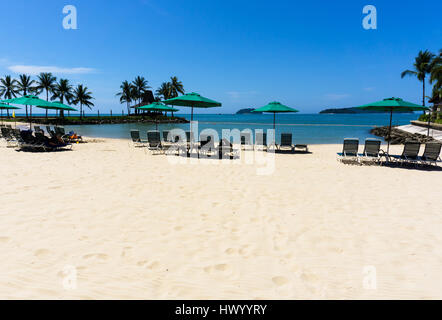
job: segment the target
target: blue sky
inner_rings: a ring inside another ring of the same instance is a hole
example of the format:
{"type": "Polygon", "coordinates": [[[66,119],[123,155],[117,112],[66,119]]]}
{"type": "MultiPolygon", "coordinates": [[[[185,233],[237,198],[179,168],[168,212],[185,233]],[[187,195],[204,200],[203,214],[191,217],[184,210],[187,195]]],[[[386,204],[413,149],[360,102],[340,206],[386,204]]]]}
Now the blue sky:
{"type": "Polygon", "coordinates": [[[436,52],[442,48],[442,27],[440,23],[441,1],[432,0],[410,1],[362,1],[356,0],[342,1],[278,1],[207,0],[177,1],[141,0],[122,1],[50,0],[41,1],[27,0],[16,0],[0,3],[0,28],[1,32],[0,75],[10,74],[16,78],[20,72],[54,71],[56,76],[70,79],[73,84],[84,83],[93,93],[96,107],[102,112],[120,112],[123,107],[115,96],[121,82],[142,74],[154,89],[171,76],[178,76],[188,92],[194,91],[223,103],[223,108],[212,112],[231,113],[241,108],[262,106],[271,101],[278,100],[305,113],[317,112],[326,107],[342,107],[355,106],[395,95],[416,103],[421,103],[421,84],[414,78],[400,79],[400,72],[411,67],[414,58],[422,48],[436,52]],[[378,30],[366,30],[362,27],[363,7],[369,4],[377,7],[378,30]],[[78,30],[65,30],[62,26],[64,5],[73,5],[77,8],[78,30]]]}

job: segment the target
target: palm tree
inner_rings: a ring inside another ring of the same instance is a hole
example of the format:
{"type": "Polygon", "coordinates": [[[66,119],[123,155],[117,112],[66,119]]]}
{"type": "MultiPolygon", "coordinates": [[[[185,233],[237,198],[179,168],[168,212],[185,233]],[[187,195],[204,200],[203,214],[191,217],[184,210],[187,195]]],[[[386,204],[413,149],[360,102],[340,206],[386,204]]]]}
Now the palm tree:
{"type": "Polygon", "coordinates": [[[89,100],[93,100],[92,93],[92,92],[88,91],[89,89],[81,84],[80,84],[74,89],[73,96],[73,102],[75,105],[80,104],[80,118],[82,121],[83,113],[83,106],[87,106],[90,110],[92,105],[93,106],[95,105],[89,100]]]}
{"type": "MultiPolygon", "coordinates": [[[[31,92],[33,91],[33,87],[31,86],[36,82],[33,80],[31,80],[31,77],[25,74],[23,74],[19,76],[19,80],[17,82],[17,91],[23,95],[23,96],[27,95],[31,90],[31,92]]],[[[26,110],[26,116],[28,119],[28,107],[27,105],[25,106],[26,110]]],[[[31,117],[32,115],[32,105],[31,107],[31,117]]]]}
{"type": "Polygon", "coordinates": [[[121,91],[120,92],[116,94],[116,96],[120,96],[120,103],[126,103],[127,105],[128,116],[129,114],[130,116],[130,102],[132,102],[133,96],[133,85],[127,81],[123,81],[121,85],[120,86],[121,91]]]}
{"type": "MultiPolygon", "coordinates": [[[[0,97],[5,97],[6,99],[10,99],[15,98],[18,93],[17,87],[16,83],[18,82],[14,79],[12,79],[10,75],[6,75],[4,78],[0,79],[0,97]]],[[[7,109],[7,116],[9,119],[9,109],[7,109]]]]}
{"type": "Polygon", "coordinates": [[[182,82],[178,80],[179,79],[175,76],[173,76],[172,78],[171,76],[171,81],[169,82],[170,86],[170,91],[171,98],[177,97],[180,94],[178,93],[184,94],[185,92],[182,82]]]}
{"type": "Polygon", "coordinates": [[[403,78],[406,76],[416,76],[423,84],[423,90],[422,105],[425,106],[425,86],[426,76],[431,73],[432,66],[432,62],[435,56],[435,55],[427,50],[423,51],[420,51],[418,55],[415,59],[414,70],[406,70],[402,72],[401,77],[403,78]]]}
{"type": "Polygon", "coordinates": [[[138,76],[137,76],[133,82],[133,89],[134,99],[138,101],[138,102],[140,105],[142,101],[141,100],[144,93],[147,89],[151,88],[152,87],[148,86],[148,82],[144,77],[138,76]]]}
{"type": "Polygon", "coordinates": [[[433,115],[436,110],[436,104],[440,104],[442,101],[442,49],[441,49],[439,54],[440,55],[433,59],[433,61],[430,78],[430,83],[432,84],[434,83],[432,92],[432,96],[430,102],[434,102],[433,111],[433,115]]]}
{"type": "MultiPolygon", "coordinates": [[[[72,87],[69,83],[69,80],[65,79],[60,79],[58,83],[55,84],[53,90],[52,89],[53,96],[52,94],[51,100],[59,99],[61,103],[65,103],[63,102],[66,101],[66,103],[71,103],[73,96],[72,92],[73,88],[72,87]]],[[[63,117],[64,115],[63,110],[60,110],[60,116],[63,117]]]]}
{"type": "Polygon", "coordinates": [[[169,82],[163,82],[160,87],[155,91],[156,95],[162,97],[162,99],[166,100],[171,98],[171,83],[169,82]]]}
{"type": "MultiPolygon", "coordinates": [[[[46,100],[49,101],[49,93],[53,93],[55,88],[56,79],[57,78],[52,75],[52,73],[40,73],[37,77],[38,79],[36,83],[35,89],[37,94],[40,94],[44,89],[46,92],[46,100]]],[[[48,116],[48,109],[46,109],[46,119],[48,116]]]]}

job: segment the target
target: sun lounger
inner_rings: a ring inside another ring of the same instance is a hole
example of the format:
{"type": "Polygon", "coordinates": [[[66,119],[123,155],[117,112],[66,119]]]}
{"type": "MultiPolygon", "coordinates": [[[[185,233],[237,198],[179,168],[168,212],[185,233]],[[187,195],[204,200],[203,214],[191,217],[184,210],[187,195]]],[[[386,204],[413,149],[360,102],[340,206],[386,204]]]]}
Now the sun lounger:
{"type": "Polygon", "coordinates": [[[17,145],[17,140],[15,136],[13,135],[13,131],[14,129],[7,127],[2,127],[0,129],[2,136],[2,140],[3,138],[6,142],[6,146],[9,147],[16,147],[17,145]]]}
{"type": "Polygon", "coordinates": [[[52,131],[53,132],[55,133],[55,131],[51,129],[51,127],[50,126],[46,126],[46,130],[50,137],[52,131]]]}
{"type": "Polygon", "coordinates": [[[381,143],[381,141],[376,139],[366,139],[363,153],[362,154],[358,154],[359,161],[362,163],[380,163],[382,154],[385,153],[380,149],[381,143]]]}
{"type": "Polygon", "coordinates": [[[240,136],[241,142],[241,149],[245,150],[248,149],[253,149],[253,147],[252,136],[250,132],[242,132],[240,136]]]}
{"type": "Polygon", "coordinates": [[[339,161],[343,162],[345,161],[358,162],[358,154],[359,140],[354,138],[345,138],[343,144],[343,149],[342,153],[337,153],[339,161]]]}
{"type": "Polygon", "coordinates": [[[34,132],[36,143],[42,145],[45,151],[51,151],[58,150],[63,148],[68,147],[72,148],[72,144],[64,142],[64,141],[58,138],[55,139],[46,137],[43,132],[34,132]]]}
{"type": "Polygon", "coordinates": [[[148,148],[152,153],[153,155],[156,151],[158,153],[162,153],[164,152],[163,147],[161,142],[160,133],[159,131],[148,131],[147,134],[147,138],[148,148]]]}
{"type": "Polygon", "coordinates": [[[34,131],[37,132],[43,132],[43,131],[40,126],[34,126],[34,131]]]}
{"type": "Polygon", "coordinates": [[[292,134],[290,133],[282,133],[281,136],[281,142],[277,147],[278,150],[285,150],[294,151],[295,148],[293,144],[292,143],[292,134]]]}
{"type": "Polygon", "coordinates": [[[267,145],[267,134],[265,133],[257,132],[255,135],[255,146],[257,150],[263,150],[263,152],[265,148],[266,152],[268,148],[267,145]]]}
{"type": "Polygon", "coordinates": [[[240,150],[234,149],[234,148],[233,144],[226,139],[221,139],[216,149],[216,155],[217,153],[220,159],[225,159],[227,158],[232,159],[239,154],[240,150]]]}
{"type": "Polygon", "coordinates": [[[133,144],[136,147],[144,147],[146,146],[145,141],[142,141],[140,137],[140,134],[138,130],[131,130],[130,133],[133,144]]]}
{"type": "Polygon", "coordinates": [[[205,155],[212,155],[216,150],[214,142],[213,137],[209,135],[202,135],[200,138],[200,142],[198,148],[199,153],[205,155]]]}
{"type": "Polygon", "coordinates": [[[163,142],[170,143],[172,139],[169,139],[169,131],[163,131],[162,134],[163,138],[163,142]]]}
{"type": "Polygon", "coordinates": [[[408,163],[412,163],[417,164],[419,160],[418,153],[419,155],[420,146],[420,142],[416,142],[412,141],[414,142],[405,142],[403,152],[401,155],[389,155],[389,157],[396,161],[400,162],[401,164],[408,163]]]}
{"type": "Polygon", "coordinates": [[[40,141],[32,135],[32,131],[28,130],[22,130],[24,131],[20,131],[20,135],[21,139],[19,139],[19,147],[21,150],[25,150],[38,151],[36,150],[44,151],[46,150],[45,145],[42,141],[40,141]]]}
{"type": "Polygon", "coordinates": [[[422,156],[418,158],[421,164],[428,164],[432,165],[433,164],[437,166],[438,162],[441,162],[442,160],[440,156],[441,148],[442,148],[442,144],[438,143],[426,143],[424,152],[422,156]]]}

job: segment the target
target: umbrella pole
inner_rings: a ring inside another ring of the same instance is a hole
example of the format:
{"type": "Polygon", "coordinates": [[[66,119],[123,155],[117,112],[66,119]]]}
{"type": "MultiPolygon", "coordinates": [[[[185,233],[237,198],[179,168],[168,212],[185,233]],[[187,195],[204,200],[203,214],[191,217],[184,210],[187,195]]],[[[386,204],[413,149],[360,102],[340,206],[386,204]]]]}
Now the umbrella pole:
{"type": "Polygon", "coordinates": [[[273,128],[275,131],[275,122],[276,114],[274,111],[273,124],[273,128]]]}
{"type": "Polygon", "coordinates": [[[431,117],[432,113],[430,109],[429,113],[428,122],[427,137],[429,137],[430,133],[430,127],[431,123],[430,125],[431,119],[431,117]]]}
{"type": "Polygon", "coordinates": [[[392,116],[393,110],[391,107],[390,112],[390,122],[389,126],[388,141],[387,154],[389,154],[390,141],[391,137],[392,120],[392,116]]]}
{"type": "Polygon", "coordinates": [[[32,130],[32,106],[30,106],[30,115],[29,119],[30,123],[30,130],[32,130]]]}

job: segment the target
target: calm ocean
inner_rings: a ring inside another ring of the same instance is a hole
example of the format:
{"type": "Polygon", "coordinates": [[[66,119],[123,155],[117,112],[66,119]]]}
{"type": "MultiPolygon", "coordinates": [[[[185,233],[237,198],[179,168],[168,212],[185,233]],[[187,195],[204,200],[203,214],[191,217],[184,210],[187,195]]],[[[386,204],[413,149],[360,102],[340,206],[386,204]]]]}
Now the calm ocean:
{"type": "MultiPolygon", "coordinates": [[[[276,114],[276,135],[277,142],[281,133],[293,133],[294,143],[319,144],[327,144],[342,143],[343,138],[354,137],[363,140],[368,137],[376,138],[369,133],[370,129],[376,126],[389,125],[389,114],[276,114]]],[[[273,123],[273,114],[245,114],[241,115],[229,114],[196,114],[193,119],[198,121],[198,131],[208,128],[215,129],[220,135],[222,129],[231,129],[236,128],[240,130],[248,128],[253,129],[272,129],[273,123]]],[[[155,130],[155,124],[111,124],[109,125],[97,125],[65,126],[69,130],[73,130],[85,136],[111,138],[130,138],[130,129],[138,129],[145,138],[147,130],[155,130]]],[[[413,114],[393,114],[393,125],[400,125],[409,124],[410,120],[416,120],[420,114],[416,113],[413,114]]],[[[189,130],[189,124],[159,124],[159,131],[180,128],[184,130],[189,130]]],[[[190,115],[179,114],[182,116],[190,120],[190,115]]]]}

